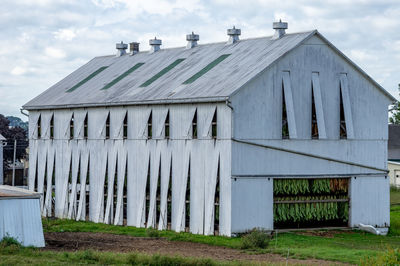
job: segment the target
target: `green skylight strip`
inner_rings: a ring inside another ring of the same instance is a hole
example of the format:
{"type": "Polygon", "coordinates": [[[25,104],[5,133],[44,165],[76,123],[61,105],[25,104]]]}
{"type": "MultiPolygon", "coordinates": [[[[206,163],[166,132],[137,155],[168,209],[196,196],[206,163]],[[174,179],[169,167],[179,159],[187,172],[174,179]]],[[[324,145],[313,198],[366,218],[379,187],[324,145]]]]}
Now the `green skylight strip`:
{"type": "Polygon", "coordinates": [[[107,66],[102,66],[104,67],[101,67],[91,74],[81,81],[71,88],[66,91],[67,92],[71,92],[75,90],[79,87],[86,83],[87,82],[91,79],[93,78],[107,68],[107,66]]]}
{"type": "Polygon", "coordinates": [[[132,67],[116,78],[102,88],[101,90],[105,90],[108,89],[130,74],[136,70],[144,64],[145,63],[137,63],[132,67]]]}
{"type": "Polygon", "coordinates": [[[198,72],[184,82],[182,83],[185,84],[190,84],[192,83],[205,74],[228,57],[231,54],[226,54],[219,56],[219,57],[210,63],[208,65],[198,72]]]}
{"type": "Polygon", "coordinates": [[[162,76],[168,72],[173,68],[186,59],[178,59],[163,69],[151,78],[145,82],[139,87],[146,87],[153,83],[155,81],[162,76]]]}

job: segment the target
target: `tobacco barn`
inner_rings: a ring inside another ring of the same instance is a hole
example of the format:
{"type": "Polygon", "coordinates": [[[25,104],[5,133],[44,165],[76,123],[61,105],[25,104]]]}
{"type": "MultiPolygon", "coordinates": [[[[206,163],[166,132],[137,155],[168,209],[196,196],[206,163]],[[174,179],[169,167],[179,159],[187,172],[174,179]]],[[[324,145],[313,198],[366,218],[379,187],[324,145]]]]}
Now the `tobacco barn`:
{"type": "Polygon", "coordinates": [[[193,33],[186,36],[186,47],[161,49],[162,41],[157,38],[150,40],[151,51],[139,51],[139,43],[130,43],[130,50],[123,42],[116,44],[117,54],[96,57],[23,106],[29,112],[30,165],[29,174],[29,188],[44,194],[41,201],[42,215],[114,224],[192,232],[198,234],[217,234],[230,236],[256,227],[265,229],[334,226],[354,227],[361,223],[381,228],[389,228],[389,180],[387,176],[387,107],[395,99],[316,30],[286,34],[287,22],[274,22],[274,36],[240,40],[241,29],[229,28],[227,42],[198,44],[199,35],[193,33]]]}

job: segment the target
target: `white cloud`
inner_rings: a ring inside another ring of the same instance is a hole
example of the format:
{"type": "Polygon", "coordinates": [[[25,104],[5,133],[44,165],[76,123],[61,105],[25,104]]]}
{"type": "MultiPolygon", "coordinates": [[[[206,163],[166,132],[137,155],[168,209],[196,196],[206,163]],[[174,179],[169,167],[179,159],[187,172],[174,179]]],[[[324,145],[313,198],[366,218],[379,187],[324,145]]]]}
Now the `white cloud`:
{"type": "Polygon", "coordinates": [[[75,30],[71,29],[60,29],[53,33],[56,39],[64,41],[69,41],[73,40],[76,36],[75,30]]]}
{"type": "Polygon", "coordinates": [[[147,40],[156,36],[163,39],[163,48],[186,45],[185,35],[193,30],[200,35],[200,43],[223,41],[227,39],[226,29],[234,25],[242,30],[242,38],[273,35],[272,21],[280,18],[290,23],[288,32],[293,32],[317,29],[335,45],[396,96],[399,81],[400,61],[400,2],[396,0],[375,1],[371,0],[328,0],[324,1],[302,0],[292,1],[270,0],[139,0],[94,0],[90,1],[68,0],[4,0],[0,6],[0,37],[0,75],[2,100],[8,104],[0,104],[0,113],[19,115],[19,107],[70,73],[95,56],[111,54],[115,53],[115,42],[123,42],[139,41],[141,50],[149,49],[147,40]]]}
{"type": "Polygon", "coordinates": [[[21,75],[25,74],[27,71],[27,69],[23,67],[19,66],[14,67],[11,71],[11,74],[14,75],[18,76],[21,75]]]}
{"type": "Polygon", "coordinates": [[[63,50],[52,47],[46,47],[45,50],[45,54],[50,57],[54,58],[59,59],[65,58],[66,56],[65,52],[63,50]]]}

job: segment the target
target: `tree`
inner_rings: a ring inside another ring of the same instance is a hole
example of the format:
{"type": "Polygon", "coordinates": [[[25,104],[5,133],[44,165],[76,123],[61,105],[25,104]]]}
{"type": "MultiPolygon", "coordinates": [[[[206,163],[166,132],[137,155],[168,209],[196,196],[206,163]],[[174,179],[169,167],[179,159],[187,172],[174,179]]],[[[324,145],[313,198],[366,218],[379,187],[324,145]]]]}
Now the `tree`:
{"type": "MultiPolygon", "coordinates": [[[[389,123],[392,124],[400,124],[400,102],[398,101],[396,101],[393,106],[389,111],[391,116],[389,118],[389,123]]],[[[398,84],[398,85],[399,95],[400,93],[400,84],[398,84]]]]}
{"type": "Polygon", "coordinates": [[[21,120],[21,118],[13,116],[7,116],[6,118],[8,119],[10,123],[9,124],[10,127],[20,127],[24,129],[24,130],[28,130],[28,122],[25,122],[21,120]]]}
{"type": "Polygon", "coordinates": [[[10,127],[10,122],[7,118],[0,114],[0,134],[4,136],[7,140],[7,144],[4,148],[4,162],[10,161],[11,163],[13,159],[14,139],[18,140],[17,141],[16,159],[20,159],[24,157],[26,152],[25,151],[28,146],[27,135],[27,130],[24,129],[18,126],[10,127]]]}

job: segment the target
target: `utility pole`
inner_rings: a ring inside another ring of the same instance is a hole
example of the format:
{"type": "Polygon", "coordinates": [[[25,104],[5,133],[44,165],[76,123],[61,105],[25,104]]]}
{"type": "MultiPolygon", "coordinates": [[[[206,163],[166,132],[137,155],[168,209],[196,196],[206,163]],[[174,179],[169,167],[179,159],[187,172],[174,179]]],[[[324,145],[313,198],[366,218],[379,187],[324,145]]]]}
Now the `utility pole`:
{"type": "Polygon", "coordinates": [[[16,159],[16,153],[17,141],[18,140],[14,139],[14,146],[13,161],[13,165],[12,180],[12,186],[16,185],[15,184],[15,175],[16,159]]]}

